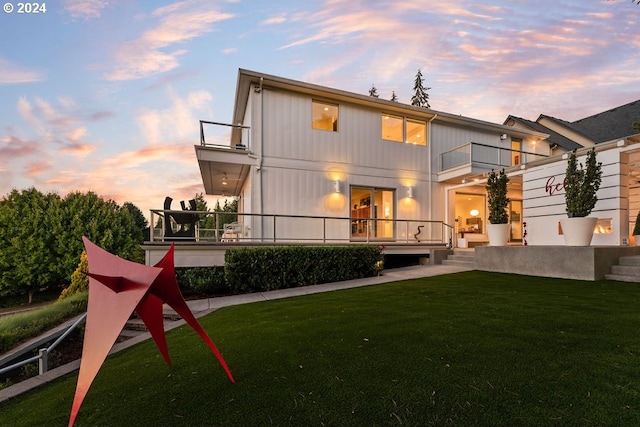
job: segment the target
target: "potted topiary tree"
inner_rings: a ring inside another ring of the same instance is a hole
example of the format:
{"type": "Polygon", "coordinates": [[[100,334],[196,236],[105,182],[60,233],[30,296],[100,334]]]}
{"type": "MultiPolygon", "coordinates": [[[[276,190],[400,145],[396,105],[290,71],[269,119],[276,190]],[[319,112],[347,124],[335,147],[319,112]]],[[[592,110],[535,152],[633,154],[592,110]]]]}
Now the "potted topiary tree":
{"type": "Polygon", "coordinates": [[[597,223],[597,217],[589,217],[598,200],[597,193],[601,183],[602,172],[601,163],[597,163],[595,149],[593,148],[587,152],[586,161],[586,167],[581,164],[579,168],[575,149],[569,156],[564,184],[567,218],[560,220],[566,244],[570,246],[590,246],[594,230],[597,223]]]}
{"type": "Polygon", "coordinates": [[[640,238],[637,236],[640,236],[640,212],[639,210],[636,220],[632,234],[634,237],[635,246],[640,246],[640,238]]]}
{"type": "Polygon", "coordinates": [[[489,246],[503,246],[507,244],[509,237],[510,226],[508,223],[509,219],[507,208],[510,200],[507,196],[507,185],[509,180],[503,169],[498,175],[493,169],[489,175],[487,182],[486,188],[488,196],[489,214],[489,220],[490,224],[487,225],[487,231],[489,238],[489,246]]]}

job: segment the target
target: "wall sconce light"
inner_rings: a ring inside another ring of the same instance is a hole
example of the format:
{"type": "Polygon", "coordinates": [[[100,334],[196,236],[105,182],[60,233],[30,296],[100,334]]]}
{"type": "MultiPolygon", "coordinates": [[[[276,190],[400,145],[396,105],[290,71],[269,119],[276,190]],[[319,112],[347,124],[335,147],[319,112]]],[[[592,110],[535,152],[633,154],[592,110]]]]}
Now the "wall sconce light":
{"type": "Polygon", "coordinates": [[[500,137],[500,139],[504,141],[505,140],[507,139],[507,134],[502,134],[500,137]]]}
{"type": "Polygon", "coordinates": [[[409,186],[407,187],[406,188],[406,194],[408,198],[413,198],[413,187],[409,186]]]}
{"type": "Polygon", "coordinates": [[[334,192],[336,193],[340,193],[340,182],[339,180],[335,180],[334,183],[334,192]]]}
{"type": "Polygon", "coordinates": [[[222,185],[227,185],[227,177],[226,173],[223,174],[222,185]]]}
{"type": "Polygon", "coordinates": [[[470,215],[473,217],[475,217],[479,215],[479,210],[475,209],[473,209],[470,211],[470,215]]]}

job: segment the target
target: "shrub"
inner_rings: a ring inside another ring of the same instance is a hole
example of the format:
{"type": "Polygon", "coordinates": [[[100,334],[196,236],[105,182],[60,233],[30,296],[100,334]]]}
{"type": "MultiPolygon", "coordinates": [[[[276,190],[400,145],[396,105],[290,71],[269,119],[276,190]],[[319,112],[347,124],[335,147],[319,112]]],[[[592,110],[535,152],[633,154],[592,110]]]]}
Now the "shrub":
{"type": "Polygon", "coordinates": [[[190,267],[176,268],[176,273],[178,284],[185,294],[194,293],[200,295],[217,295],[229,293],[230,289],[225,280],[224,273],[224,267],[220,266],[215,267],[190,267]]]}
{"type": "Polygon", "coordinates": [[[88,292],[89,281],[88,276],[83,273],[88,271],[88,259],[87,254],[85,250],[83,250],[80,257],[80,261],[78,266],[74,272],[71,276],[71,282],[69,286],[63,290],[61,294],[58,299],[59,301],[69,297],[77,293],[82,292],[88,292]]]}
{"type": "Polygon", "coordinates": [[[256,292],[341,281],[374,276],[379,272],[383,257],[379,246],[363,246],[343,247],[306,247],[302,246],[234,249],[227,251],[225,255],[225,279],[233,293],[256,292]]]}
{"type": "Polygon", "coordinates": [[[50,328],[54,327],[78,314],[86,311],[88,297],[88,293],[79,293],[70,297],[47,306],[27,312],[4,316],[0,320],[0,354],[9,350],[14,346],[25,340],[36,336],[50,328]]]}

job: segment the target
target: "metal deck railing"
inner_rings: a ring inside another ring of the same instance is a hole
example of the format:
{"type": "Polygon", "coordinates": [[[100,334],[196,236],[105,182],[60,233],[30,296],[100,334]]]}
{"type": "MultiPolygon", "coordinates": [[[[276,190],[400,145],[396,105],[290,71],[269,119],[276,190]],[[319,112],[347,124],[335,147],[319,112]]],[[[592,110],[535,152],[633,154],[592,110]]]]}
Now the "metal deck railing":
{"type": "Polygon", "coordinates": [[[151,224],[156,224],[150,235],[150,242],[183,241],[214,243],[244,242],[297,243],[317,243],[321,244],[342,243],[385,243],[450,245],[454,236],[454,230],[452,226],[441,221],[412,219],[399,219],[313,216],[199,211],[152,209],[150,216],[151,224]]]}

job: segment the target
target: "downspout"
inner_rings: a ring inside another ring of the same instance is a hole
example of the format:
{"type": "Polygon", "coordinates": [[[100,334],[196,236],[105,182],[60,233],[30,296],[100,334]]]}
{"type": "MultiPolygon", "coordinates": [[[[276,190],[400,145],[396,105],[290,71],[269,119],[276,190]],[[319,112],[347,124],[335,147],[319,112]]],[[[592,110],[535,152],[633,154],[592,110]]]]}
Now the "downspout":
{"type": "Polygon", "coordinates": [[[432,122],[437,118],[438,114],[436,113],[428,122],[429,129],[428,138],[429,155],[428,170],[428,191],[429,199],[428,197],[429,202],[428,211],[428,219],[432,221],[432,160],[432,122]]]}
{"type": "Polygon", "coordinates": [[[264,136],[264,105],[263,86],[263,82],[264,78],[260,76],[260,85],[258,91],[260,95],[260,147],[258,167],[259,178],[260,196],[260,220],[261,224],[260,231],[261,241],[263,241],[264,235],[264,217],[263,188],[263,180],[262,176],[263,158],[264,136]]]}

